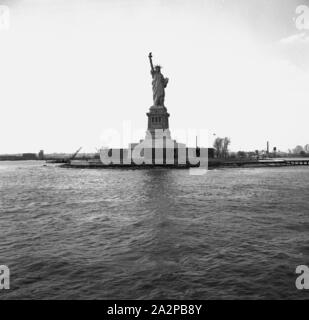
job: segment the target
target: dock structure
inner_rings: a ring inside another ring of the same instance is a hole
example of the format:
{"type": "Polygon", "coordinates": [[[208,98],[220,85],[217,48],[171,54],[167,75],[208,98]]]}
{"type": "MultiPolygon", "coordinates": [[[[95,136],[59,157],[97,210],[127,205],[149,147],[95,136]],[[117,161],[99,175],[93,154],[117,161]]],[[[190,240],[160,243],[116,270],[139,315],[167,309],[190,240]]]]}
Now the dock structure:
{"type": "Polygon", "coordinates": [[[305,159],[307,160],[286,160],[284,161],[285,165],[293,166],[296,165],[309,165],[309,159],[305,159]]]}
{"type": "Polygon", "coordinates": [[[308,166],[309,164],[309,158],[299,158],[295,159],[291,158],[275,158],[273,159],[254,160],[240,159],[233,160],[225,159],[209,159],[209,167],[273,167],[294,166],[308,166]]]}

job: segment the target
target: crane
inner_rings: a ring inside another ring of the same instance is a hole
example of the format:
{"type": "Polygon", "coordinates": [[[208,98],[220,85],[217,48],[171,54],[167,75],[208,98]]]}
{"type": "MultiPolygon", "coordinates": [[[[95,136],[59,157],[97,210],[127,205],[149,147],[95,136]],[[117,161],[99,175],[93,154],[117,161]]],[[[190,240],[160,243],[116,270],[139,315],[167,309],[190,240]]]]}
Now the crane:
{"type": "Polygon", "coordinates": [[[81,146],[69,159],[70,160],[74,160],[75,158],[82,148],[81,146]]]}

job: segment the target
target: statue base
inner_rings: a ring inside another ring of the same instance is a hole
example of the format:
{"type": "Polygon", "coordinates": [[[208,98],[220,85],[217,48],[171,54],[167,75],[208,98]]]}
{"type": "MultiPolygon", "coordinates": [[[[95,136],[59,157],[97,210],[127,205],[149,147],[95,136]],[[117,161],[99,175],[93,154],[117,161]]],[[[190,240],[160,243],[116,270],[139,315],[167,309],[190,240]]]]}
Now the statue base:
{"type": "Polygon", "coordinates": [[[167,138],[170,139],[169,124],[169,114],[166,107],[162,105],[163,106],[151,106],[148,113],[147,112],[148,122],[148,126],[146,135],[146,139],[152,138],[152,139],[156,138],[156,136],[159,138],[163,136],[163,132],[165,132],[167,138]],[[162,132],[162,134],[160,133],[158,132],[162,132]]]}
{"type": "Polygon", "coordinates": [[[158,106],[154,105],[149,108],[149,112],[147,113],[148,121],[148,127],[146,133],[145,139],[140,141],[139,143],[133,143],[129,145],[129,147],[131,158],[135,163],[148,164],[175,164],[175,155],[182,155],[183,162],[186,163],[186,145],[172,140],[169,128],[169,114],[166,107],[163,105],[158,106]]]}

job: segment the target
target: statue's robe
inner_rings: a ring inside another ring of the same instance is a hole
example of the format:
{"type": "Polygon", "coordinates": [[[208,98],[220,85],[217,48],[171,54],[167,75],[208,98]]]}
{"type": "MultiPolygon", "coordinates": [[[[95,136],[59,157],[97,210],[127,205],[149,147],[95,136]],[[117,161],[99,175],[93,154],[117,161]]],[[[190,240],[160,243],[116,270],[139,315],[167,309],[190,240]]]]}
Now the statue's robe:
{"type": "Polygon", "coordinates": [[[168,80],[164,78],[160,71],[153,70],[155,71],[151,71],[152,76],[153,80],[152,83],[153,93],[153,97],[154,105],[157,106],[164,106],[165,89],[168,80]]]}

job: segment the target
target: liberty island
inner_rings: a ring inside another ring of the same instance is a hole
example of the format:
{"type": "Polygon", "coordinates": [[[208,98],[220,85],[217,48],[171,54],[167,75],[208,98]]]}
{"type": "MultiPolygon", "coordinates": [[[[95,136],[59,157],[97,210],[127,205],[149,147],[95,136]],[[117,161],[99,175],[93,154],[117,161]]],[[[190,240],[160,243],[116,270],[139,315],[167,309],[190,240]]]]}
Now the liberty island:
{"type": "Polygon", "coordinates": [[[149,112],[146,113],[148,120],[147,128],[145,138],[136,143],[129,143],[128,148],[110,148],[106,147],[100,149],[100,159],[76,160],[72,160],[64,167],[126,167],[135,166],[145,167],[154,166],[178,168],[200,167],[207,168],[208,164],[208,156],[213,154],[213,148],[199,147],[187,147],[185,143],[180,143],[171,137],[171,133],[169,127],[169,114],[165,105],[165,92],[169,79],[163,76],[160,65],[153,65],[152,56],[149,52],[150,72],[152,79],[152,91],[153,105],[149,108],[149,112]]]}

